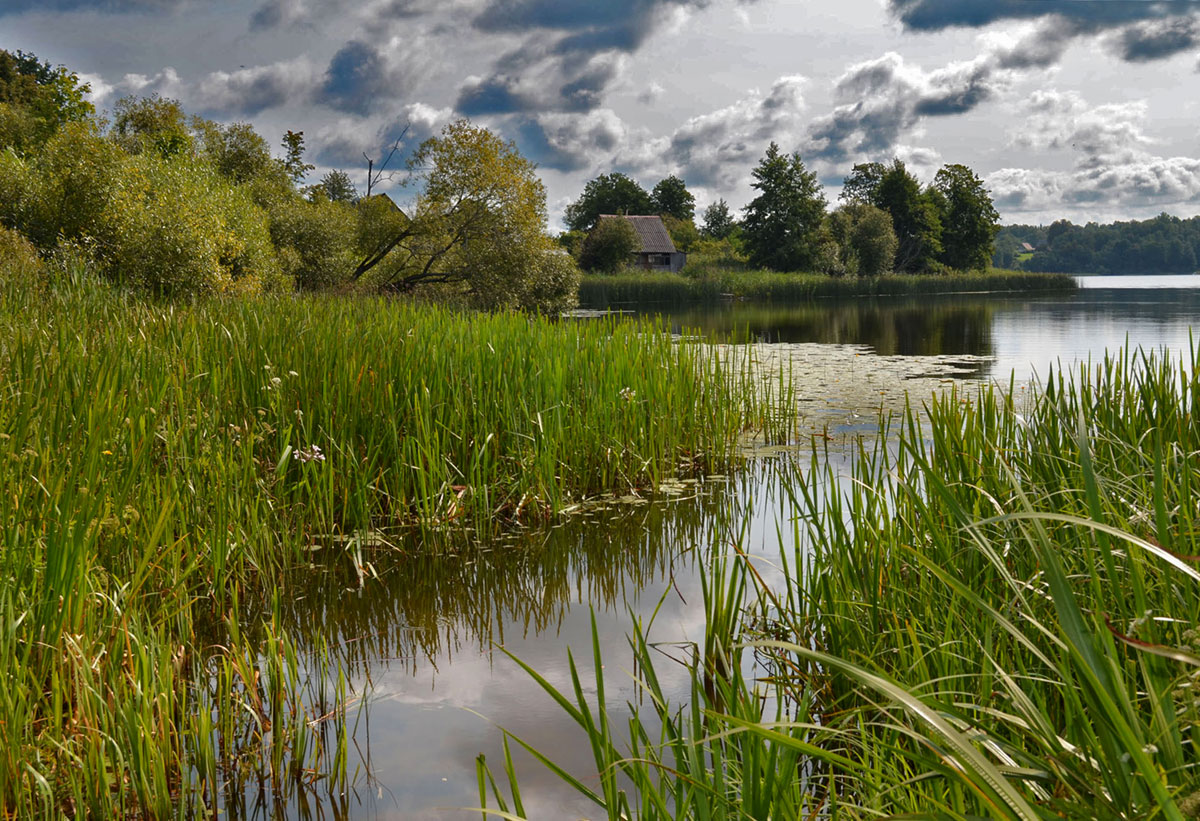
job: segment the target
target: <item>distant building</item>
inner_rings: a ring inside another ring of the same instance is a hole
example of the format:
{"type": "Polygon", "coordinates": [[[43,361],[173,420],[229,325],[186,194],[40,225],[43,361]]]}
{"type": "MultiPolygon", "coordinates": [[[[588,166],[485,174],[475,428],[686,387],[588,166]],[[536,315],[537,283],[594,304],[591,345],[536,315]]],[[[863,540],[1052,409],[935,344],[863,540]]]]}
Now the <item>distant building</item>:
{"type": "Polygon", "coordinates": [[[1031,253],[1036,251],[1036,248],[1027,242],[1021,243],[1021,247],[1023,251],[1031,253]]]}
{"type": "Polygon", "coordinates": [[[685,266],[687,254],[677,250],[667,229],[660,217],[652,216],[601,215],[599,220],[624,219],[634,227],[641,245],[640,249],[634,252],[635,259],[634,266],[647,270],[678,272],[685,266]]]}

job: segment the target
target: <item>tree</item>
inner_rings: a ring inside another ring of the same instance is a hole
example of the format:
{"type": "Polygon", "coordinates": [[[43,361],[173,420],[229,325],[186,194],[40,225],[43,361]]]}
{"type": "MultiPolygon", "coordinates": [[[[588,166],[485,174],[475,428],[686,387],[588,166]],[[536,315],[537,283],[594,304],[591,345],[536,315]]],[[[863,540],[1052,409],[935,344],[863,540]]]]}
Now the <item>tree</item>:
{"type": "Polygon", "coordinates": [[[886,169],[882,163],[874,162],[873,163],[857,164],[853,166],[851,174],[844,179],[843,191],[839,197],[843,202],[877,205],[877,193],[886,169]]]}
{"type": "Polygon", "coordinates": [[[651,196],[634,180],[618,171],[607,175],[602,175],[588,182],[580,199],[567,207],[565,214],[566,225],[569,229],[587,231],[596,226],[602,214],[648,215],[654,212],[651,196]]]}
{"type": "Polygon", "coordinates": [[[726,239],[733,232],[736,225],[733,215],[726,201],[722,198],[708,206],[704,212],[701,233],[705,238],[719,240],[726,239]]]}
{"type": "Polygon", "coordinates": [[[986,188],[972,170],[964,165],[944,165],[937,173],[932,187],[940,196],[940,219],[942,227],[942,262],[954,269],[963,270],[986,269],[992,256],[995,237],[999,227],[999,215],[986,188]]]}
{"type": "Polygon", "coordinates": [[[683,180],[676,176],[672,175],[660,181],[654,188],[651,194],[652,207],[658,215],[669,215],[675,219],[690,223],[694,220],[695,208],[695,198],[687,189],[683,180]]]}
{"type": "Polygon", "coordinates": [[[838,247],[841,266],[846,273],[864,276],[878,276],[892,271],[897,245],[897,241],[889,214],[867,203],[850,202],[836,209],[829,217],[829,229],[838,247]]]}
{"type": "Polygon", "coordinates": [[[287,130],[282,140],[282,146],[285,151],[285,158],[282,165],[294,185],[300,185],[309,171],[314,170],[316,166],[304,162],[303,156],[305,149],[303,132],[287,130]]]}
{"type": "Polygon", "coordinates": [[[221,175],[238,184],[244,184],[266,179],[280,185],[286,185],[286,176],[282,163],[272,158],[269,146],[265,139],[248,123],[236,123],[224,125],[195,116],[192,120],[193,131],[198,136],[201,152],[221,175]]]}
{"type": "Polygon", "coordinates": [[[78,75],[62,66],[52,66],[32,54],[20,51],[12,53],[0,49],[0,148],[11,146],[19,150],[42,144],[67,123],[84,121],[95,115],[94,107],[87,97],[91,90],[89,84],[80,82],[78,75]]]}
{"type": "Polygon", "coordinates": [[[897,159],[884,169],[874,193],[873,204],[889,213],[898,242],[895,263],[896,270],[910,273],[925,271],[935,262],[942,249],[940,238],[942,230],[936,207],[930,196],[922,190],[918,181],[907,170],[903,162],[897,159]]]}
{"type": "Polygon", "coordinates": [[[614,273],[628,266],[632,260],[632,255],[640,248],[640,241],[636,230],[629,221],[619,217],[600,220],[599,224],[585,237],[580,251],[579,264],[583,270],[614,273]]]}
{"type": "Polygon", "coordinates": [[[179,101],[155,94],[141,99],[130,95],[121,99],[115,105],[111,133],[116,142],[131,154],[139,154],[151,150],[164,157],[191,152],[194,144],[185,113],[179,101]]]}
{"type": "Polygon", "coordinates": [[[352,204],[359,199],[358,192],[347,172],[335,169],[324,175],[318,185],[314,186],[313,193],[320,195],[331,201],[352,204]]]}
{"type": "Polygon", "coordinates": [[[440,283],[451,287],[476,306],[491,308],[513,307],[554,311],[575,300],[574,262],[560,253],[546,232],[545,190],[532,163],[520,155],[514,143],[503,141],[488,130],[461,119],[446,126],[439,136],[425,140],[409,160],[408,169],[420,191],[411,220],[395,218],[389,231],[363,230],[369,241],[353,275],[356,280],[368,280],[387,290],[406,291],[427,284],[440,283]]]}
{"type": "Polygon", "coordinates": [[[777,144],[772,142],[762,160],[752,173],[755,180],[752,186],[760,192],[745,209],[743,233],[752,266],[784,271],[810,270],[816,263],[820,252],[820,232],[826,203],[815,173],[807,171],[798,152],[788,156],[781,153],[777,144]]]}

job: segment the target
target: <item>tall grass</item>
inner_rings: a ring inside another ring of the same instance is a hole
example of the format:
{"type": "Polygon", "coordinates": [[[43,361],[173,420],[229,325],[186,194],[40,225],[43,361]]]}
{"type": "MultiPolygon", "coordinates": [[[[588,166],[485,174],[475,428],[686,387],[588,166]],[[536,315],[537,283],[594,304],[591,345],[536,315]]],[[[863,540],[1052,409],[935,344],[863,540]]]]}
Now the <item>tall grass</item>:
{"type": "Polygon", "coordinates": [[[1069,291],[1077,287],[1074,276],[1041,274],[994,269],[988,271],[942,275],[890,275],[878,277],[835,277],[819,274],[715,269],[689,276],[663,273],[635,273],[585,276],[581,283],[579,297],[581,307],[595,309],[661,303],[710,303],[732,298],[739,299],[801,302],[819,298],[834,297],[923,295],[944,293],[1069,291]]]}
{"type": "Polygon", "coordinates": [[[646,489],[677,473],[720,469],[735,459],[738,435],[775,419],[752,390],[750,369],[670,339],[648,324],[573,325],[517,315],[481,316],[381,300],[283,298],[184,305],[138,301],[72,268],[40,288],[0,276],[0,722],[0,815],[9,816],[169,817],[237,805],[249,790],[282,807],[320,791],[336,806],[347,789],[346,740],[354,703],[337,650],[318,641],[301,648],[280,620],[314,561],[365,573],[360,536],[375,527],[472,528],[487,534],[506,521],[544,519],[590,493],[646,489]]]}
{"type": "MultiPolygon", "coordinates": [[[[752,683],[730,674],[742,698],[693,691],[705,719],[689,728],[687,756],[708,763],[701,777],[662,768],[641,743],[608,755],[606,766],[629,774],[628,817],[665,818],[640,791],[671,797],[686,784],[714,784],[728,767],[723,751],[738,737],[742,759],[781,761],[767,773],[740,766],[741,782],[710,807],[711,817],[762,817],[762,790],[808,814],[837,817],[1056,818],[1189,818],[1200,809],[1196,746],[1200,738],[1200,571],[1196,570],[1200,501],[1195,478],[1200,467],[1200,354],[1199,349],[1180,362],[1155,354],[1119,352],[1096,366],[1052,374],[1025,408],[1015,408],[1008,392],[953,393],[931,401],[926,422],[914,411],[897,422],[897,438],[861,450],[848,485],[821,458],[789,478],[795,518],[780,540],[784,582],[768,582],[748,560],[714,574],[740,573],[748,590],[739,620],[710,619],[710,629],[754,655],[760,673],[752,683]]],[[[633,738],[680,708],[667,705],[633,715],[633,738]]],[[[703,682],[707,667],[693,663],[692,680],[703,682]]],[[[653,695],[653,672],[645,670],[641,686],[653,695]]]]}

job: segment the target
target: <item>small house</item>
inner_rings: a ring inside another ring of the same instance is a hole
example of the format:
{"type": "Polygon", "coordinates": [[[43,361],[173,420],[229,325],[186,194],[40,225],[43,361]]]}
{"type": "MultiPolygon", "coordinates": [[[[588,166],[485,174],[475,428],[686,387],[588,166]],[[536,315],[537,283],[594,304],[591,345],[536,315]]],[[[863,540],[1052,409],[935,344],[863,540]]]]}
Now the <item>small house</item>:
{"type": "Polygon", "coordinates": [[[634,252],[634,267],[646,270],[678,272],[685,266],[687,255],[677,250],[665,225],[659,216],[600,215],[600,220],[617,219],[624,219],[634,227],[640,243],[640,248],[634,252]]]}
{"type": "Polygon", "coordinates": [[[1021,247],[1024,252],[1031,253],[1035,252],[1036,250],[1034,246],[1027,242],[1021,243],[1021,247]]]}

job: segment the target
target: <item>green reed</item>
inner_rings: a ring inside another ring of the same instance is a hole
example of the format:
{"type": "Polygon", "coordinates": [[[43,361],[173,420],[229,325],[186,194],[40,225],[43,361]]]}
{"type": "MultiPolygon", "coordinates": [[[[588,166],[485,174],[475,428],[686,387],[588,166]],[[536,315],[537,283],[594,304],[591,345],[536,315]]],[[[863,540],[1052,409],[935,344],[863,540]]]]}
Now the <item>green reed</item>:
{"type": "Polygon", "coordinates": [[[1044,274],[995,269],[979,272],[927,275],[889,275],[878,277],[836,277],[812,273],[786,273],[707,268],[690,274],[635,272],[612,275],[589,275],[582,279],[579,298],[582,307],[595,309],[663,303],[712,303],[730,299],[740,299],[785,302],[801,302],[822,298],[870,296],[894,296],[984,292],[1034,292],[1074,290],[1077,286],[1074,277],[1061,274],[1044,274]]]}
{"type": "Polygon", "coordinates": [[[201,816],[264,794],[278,807],[321,796],[335,805],[345,800],[347,735],[357,713],[339,647],[316,639],[301,647],[281,623],[281,602],[297,594],[314,562],[371,578],[362,545],[377,528],[472,529],[485,537],[508,522],[541,521],[594,493],[647,491],[668,477],[723,469],[736,459],[737,437],[757,426],[776,438],[787,435],[755,391],[750,363],[677,341],[650,324],[556,322],[522,315],[485,316],[379,299],[297,297],[181,305],[137,300],[69,266],[37,287],[0,277],[0,783],[0,815],[25,817],[201,816]]]}
{"type": "MultiPolygon", "coordinates": [[[[612,817],[797,817],[1096,818],[1193,818],[1200,806],[1196,745],[1200,738],[1200,591],[1197,472],[1200,467],[1200,348],[1180,362],[1158,354],[1119,352],[1092,367],[1056,371],[1018,409],[1008,391],[951,392],[896,421],[896,431],[860,448],[848,482],[820,455],[787,477],[794,516],[779,528],[784,582],[768,581],[749,560],[713,574],[740,573],[748,588],[738,622],[710,616],[710,628],[756,657],[755,680],[726,675],[743,697],[699,692],[710,668],[694,662],[692,707],[659,706],[656,712],[674,717],[700,705],[705,720],[689,730],[690,758],[708,763],[701,776],[663,770],[639,743],[608,754],[604,765],[625,772],[633,794],[619,801],[599,800],[612,817]],[[717,782],[729,768],[725,747],[741,736],[741,760],[780,760],[769,773],[740,767],[739,786],[703,812],[672,799],[684,785],[717,782]],[[764,790],[788,811],[763,810],[764,790]]],[[[631,733],[635,739],[658,719],[634,706],[631,733]]],[[[640,686],[653,694],[653,673],[645,669],[640,686]]],[[[719,600],[726,585],[709,587],[710,607],[719,600]]]]}

